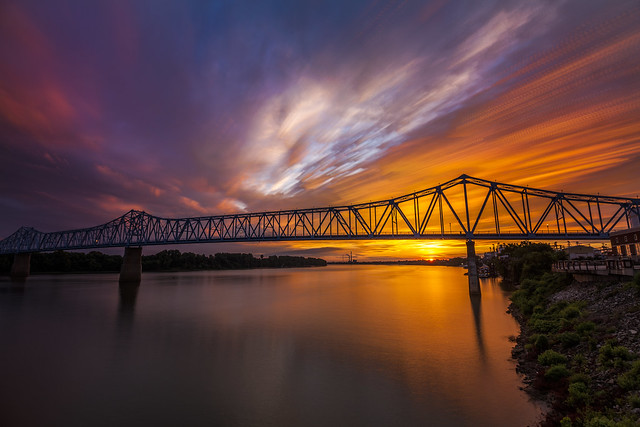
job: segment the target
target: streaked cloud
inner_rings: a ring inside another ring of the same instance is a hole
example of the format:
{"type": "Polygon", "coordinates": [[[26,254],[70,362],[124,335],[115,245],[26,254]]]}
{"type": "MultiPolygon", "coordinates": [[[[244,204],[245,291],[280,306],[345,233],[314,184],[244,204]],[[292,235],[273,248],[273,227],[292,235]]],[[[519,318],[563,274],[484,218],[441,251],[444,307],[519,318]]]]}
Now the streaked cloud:
{"type": "Polygon", "coordinates": [[[384,155],[386,150],[407,140],[409,134],[457,108],[468,99],[491,84],[492,80],[486,73],[517,42],[519,29],[535,21],[536,31],[542,32],[550,11],[544,9],[544,20],[542,7],[502,11],[475,32],[471,33],[454,53],[441,59],[438,66],[432,68],[433,52],[421,52],[409,62],[389,66],[354,85],[354,80],[363,73],[358,67],[367,67],[367,62],[337,72],[341,79],[331,78],[316,79],[302,77],[295,81],[280,94],[271,97],[257,113],[249,134],[248,165],[254,171],[244,183],[247,187],[263,194],[286,196],[305,191],[308,182],[315,188],[363,171],[363,166],[384,155]]]}

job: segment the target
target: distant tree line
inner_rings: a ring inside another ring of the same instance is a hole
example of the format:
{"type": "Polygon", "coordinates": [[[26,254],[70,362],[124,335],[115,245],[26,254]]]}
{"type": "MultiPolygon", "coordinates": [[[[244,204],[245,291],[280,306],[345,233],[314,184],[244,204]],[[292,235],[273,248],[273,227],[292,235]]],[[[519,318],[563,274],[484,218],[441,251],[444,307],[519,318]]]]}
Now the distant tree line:
{"type": "MultiPolygon", "coordinates": [[[[31,253],[30,268],[31,273],[58,273],[81,272],[116,272],[120,270],[122,262],[122,256],[116,255],[107,255],[100,252],[94,251],[87,253],[56,251],[49,253],[31,253]]],[[[5,274],[9,274],[13,261],[13,255],[0,255],[0,271],[5,274]]]]}
{"type": "MultiPolygon", "coordinates": [[[[467,262],[467,257],[453,257],[455,258],[443,259],[425,260],[419,263],[426,265],[441,266],[453,266],[458,267],[467,262]]],[[[409,262],[409,264],[413,264],[413,262],[409,262]]]]}
{"type": "Polygon", "coordinates": [[[177,250],[165,250],[154,255],[143,256],[142,263],[143,271],[164,271],[187,270],[216,270],[262,268],[280,268],[326,266],[327,262],[323,259],[292,256],[273,256],[256,258],[251,253],[218,253],[214,255],[201,255],[188,252],[182,253],[177,250]]]}
{"type": "MultiPolygon", "coordinates": [[[[453,266],[458,267],[465,263],[467,259],[466,257],[453,257],[455,258],[445,259],[423,260],[399,260],[393,261],[389,260],[383,261],[359,261],[358,264],[362,264],[385,265],[417,265],[440,266],[453,266]]],[[[337,264],[344,264],[342,263],[334,263],[337,264]]]]}
{"type": "MultiPolygon", "coordinates": [[[[178,250],[165,250],[154,255],[142,256],[142,271],[181,271],[204,270],[246,269],[257,268],[280,268],[326,266],[326,261],[322,259],[291,256],[273,256],[256,258],[252,254],[232,253],[218,253],[214,255],[205,255],[188,252],[182,253],[178,250]]],[[[119,272],[122,262],[122,255],[108,255],[95,251],[88,253],[57,251],[50,253],[32,253],[31,258],[31,273],[59,273],[82,272],[119,272]]],[[[0,273],[9,274],[13,261],[13,255],[0,255],[0,273]]]]}

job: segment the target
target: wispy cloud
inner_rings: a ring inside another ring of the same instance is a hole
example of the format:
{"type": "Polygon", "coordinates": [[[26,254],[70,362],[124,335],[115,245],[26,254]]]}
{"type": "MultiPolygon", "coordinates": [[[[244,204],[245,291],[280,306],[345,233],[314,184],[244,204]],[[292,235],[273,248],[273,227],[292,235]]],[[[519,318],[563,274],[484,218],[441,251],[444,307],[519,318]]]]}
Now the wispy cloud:
{"type": "Polygon", "coordinates": [[[544,23],[549,21],[550,9],[544,10],[545,19],[539,19],[543,12],[539,7],[502,11],[466,38],[454,52],[432,67],[434,53],[423,51],[407,63],[392,64],[354,84],[355,79],[362,79],[358,66],[367,66],[366,60],[347,71],[338,73],[341,78],[315,78],[303,76],[290,84],[283,92],[268,99],[256,115],[248,135],[248,150],[244,153],[252,172],[244,182],[248,188],[267,195],[291,196],[307,189],[309,185],[313,188],[363,171],[366,165],[383,156],[388,149],[405,141],[411,133],[461,106],[465,101],[491,84],[493,79],[488,75],[489,69],[505,55],[518,40],[518,30],[535,21],[537,32],[544,32],[544,23]]]}

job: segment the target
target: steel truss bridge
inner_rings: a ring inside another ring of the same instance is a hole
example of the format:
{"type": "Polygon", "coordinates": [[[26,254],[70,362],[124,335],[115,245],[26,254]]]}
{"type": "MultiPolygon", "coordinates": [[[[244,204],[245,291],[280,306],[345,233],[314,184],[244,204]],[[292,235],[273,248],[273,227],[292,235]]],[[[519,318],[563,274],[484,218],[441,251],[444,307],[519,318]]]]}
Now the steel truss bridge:
{"type": "Polygon", "coordinates": [[[94,227],[46,233],[25,226],[0,242],[0,253],[25,253],[47,251],[115,247],[223,242],[248,242],[314,240],[426,239],[495,240],[606,240],[614,229],[628,228],[640,220],[640,199],[559,192],[494,182],[463,175],[448,182],[420,191],[387,200],[349,205],[252,213],[243,213],[184,218],[160,218],[141,211],[132,210],[105,224],[94,227]]]}

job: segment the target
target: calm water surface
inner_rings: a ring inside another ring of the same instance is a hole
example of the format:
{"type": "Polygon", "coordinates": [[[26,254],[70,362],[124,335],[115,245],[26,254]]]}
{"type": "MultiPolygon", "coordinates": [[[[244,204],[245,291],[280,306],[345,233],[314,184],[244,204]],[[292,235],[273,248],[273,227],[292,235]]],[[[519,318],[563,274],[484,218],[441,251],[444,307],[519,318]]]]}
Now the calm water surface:
{"type": "Polygon", "coordinates": [[[23,292],[7,292],[8,278],[0,279],[4,290],[0,295],[0,425],[9,426],[257,425],[361,426],[388,425],[524,426],[534,423],[540,411],[519,388],[521,384],[510,355],[509,335],[518,335],[517,323],[506,313],[507,295],[494,279],[481,279],[482,297],[470,299],[465,271],[459,268],[412,266],[331,266],[327,268],[144,274],[139,289],[120,291],[116,275],[30,276],[23,292]]]}

